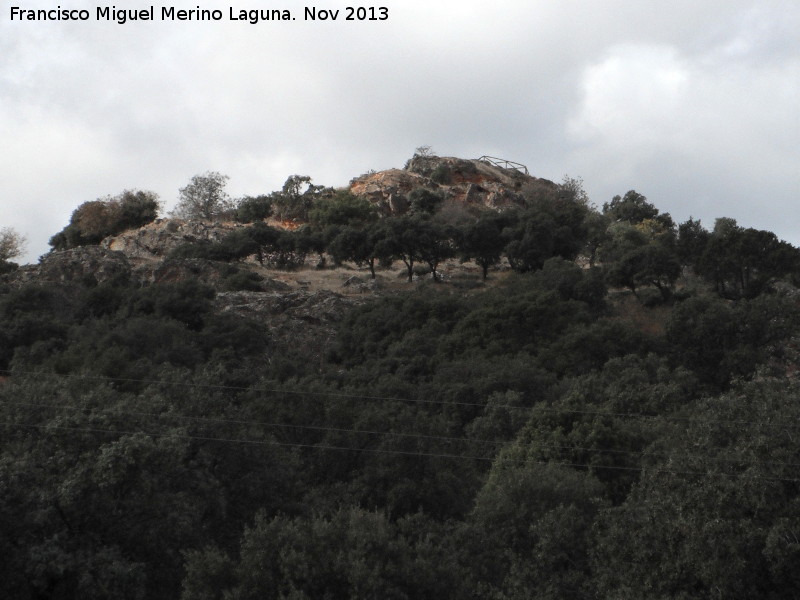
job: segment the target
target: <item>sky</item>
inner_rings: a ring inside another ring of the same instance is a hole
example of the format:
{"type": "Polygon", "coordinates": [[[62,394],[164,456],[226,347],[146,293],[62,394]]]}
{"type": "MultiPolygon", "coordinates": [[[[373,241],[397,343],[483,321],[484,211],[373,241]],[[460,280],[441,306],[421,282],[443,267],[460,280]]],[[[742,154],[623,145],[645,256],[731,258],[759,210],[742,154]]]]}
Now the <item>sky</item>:
{"type": "Polygon", "coordinates": [[[228,191],[232,197],[270,193],[293,174],[310,175],[316,184],[340,187],[367,171],[401,167],[419,146],[430,146],[437,155],[467,158],[490,155],[526,164],[533,175],[559,182],[566,176],[580,179],[597,207],[633,188],[679,223],[693,217],[712,229],[715,217],[732,217],[742,225],[771,231],[800,247],[800,4],[795,0],[522,0],[386,0],[358,5],[388,8],[388,20],[346,21],[348,2],[238,0],[154,3],[120,0],[113,4],[72,0],[0,0],[0,228],[10,227],[27,237],[26,253],[17,262],[33,262],[50,249],[46,241],[68,223],[72,211],[84,202],[134,189],[156,191],[168,212],[192,176],[214,170],[230,176],[228,191]],[[12,21],[11,6],[27,9],[87,9],[88,21],[12,21]],[[124,9],[154,8],[155,20],[120,23],[96,19],[97,6],[124,9]],[[288,9],[296,21],[230,21],[230,9],[288,9]],[[161,21],[161,7],[223,11],[220,21],[161,21]],[[305,21],[305,7],[340,11],[336,20],[305,21]]]}

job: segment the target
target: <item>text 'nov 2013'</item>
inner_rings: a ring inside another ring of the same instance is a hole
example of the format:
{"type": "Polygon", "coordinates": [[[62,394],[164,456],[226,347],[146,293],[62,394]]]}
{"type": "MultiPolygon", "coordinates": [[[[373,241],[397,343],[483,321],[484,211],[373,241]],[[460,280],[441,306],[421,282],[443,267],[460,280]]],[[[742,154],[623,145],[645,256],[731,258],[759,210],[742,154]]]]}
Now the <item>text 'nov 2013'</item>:
{"type": "Polygon", "coordinates": [[[359,6],[346,6],[339,8],[304,7],[302,11],[295,9],[258,9],[230,7],[223,9],[206,9],[198,6],[192,9],[177,8],[173,6],[152,6],[136,9],[118,8],[114,5],[108,6],[97,6],[92,9],[74,9],[60,6],[48,9],[31,9],[18,6],[10,6],[9,21],[88,21],[111,22],[122,25],[130,22],[158,21],[198,22],[203,21],[230,21],[247,23],[255,25],[262,22],[293,21],[301,20],[315,22],[358,21],[385,21],[389,19],[389,7],[359,6]]]}

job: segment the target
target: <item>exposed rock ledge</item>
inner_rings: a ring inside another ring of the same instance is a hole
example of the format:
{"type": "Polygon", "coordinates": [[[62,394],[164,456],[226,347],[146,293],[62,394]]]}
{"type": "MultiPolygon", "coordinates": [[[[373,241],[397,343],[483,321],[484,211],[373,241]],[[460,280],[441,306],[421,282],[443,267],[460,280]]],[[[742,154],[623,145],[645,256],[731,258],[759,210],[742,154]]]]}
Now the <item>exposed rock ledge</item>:
{"type": "Polygon", "coordinates": [[[408,162],[404,169],[391,169],[366,174],[351,180],[349,188],[354,195],[366,198],[386,214],[401,214],[408,209],[407,197],[413,189],[424,188],[442,193],[447,201],[464,205],[468,209],[492,208],[497,209],[523,205],[526,197],[549,193],[558,189],[558,185],[549,180],[533,177],[514,169],[503,168],[481,160],[462,159],[451,157],[417,157],[408,162]]]}

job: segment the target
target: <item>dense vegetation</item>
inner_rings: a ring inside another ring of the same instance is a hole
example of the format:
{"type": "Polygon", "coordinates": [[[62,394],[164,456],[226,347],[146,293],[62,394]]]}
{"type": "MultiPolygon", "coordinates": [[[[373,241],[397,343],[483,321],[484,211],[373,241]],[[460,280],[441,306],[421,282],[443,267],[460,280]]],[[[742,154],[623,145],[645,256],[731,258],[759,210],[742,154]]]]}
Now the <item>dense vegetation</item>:
{"type": "MultiPolygon", "coordinates": [[[[214,311],[214,289],[196,280],[140,286],[122,277],[105,281],[3,287],[0,294],[0,370],[10,377],[0,384],[0,596],[11,598],[397,598],[796,598],[800,592],[796,564],[800,551],[800,479],[797,472],[800,389],[790,376],[798,318],[796,250],[773,236],[721,219],[710,233],[693,220],[678,226],[634,191],[595,211],[573,193],[535,200],[517,211],[446,220],[436,199],[420,194],[410,215],[380,218],[350,195],[319,196],[312,202],[286,187],[303,205],[311,225],[289,233],[254,222],[220,243],[179,248],[174,258],[200,255],[230,262],[250,255],[283,267],[311,253],[379,268],[379,261],[403,260],[410,278],[421,261],[435,275],[439,261],[456,256],[475,260],[485,275],[504,257],[516,271],[477,293],[430,280],[405,293],[378,297],[353,310],[340,322],[335,343],[315,362],[294,341],[271,337],[265,324],[214,311]],[[571,260],[581,253],[603,266],[580,268],[571,260]]],[[[252,210],[269,205],[263,198],[247,200],[252,210]]]]}
{"type": "Polygon", "coordinates": [[[105,238],[129,229],[137,228],[151,222],[157,217],[160,207],[157,195],[152,192],[137,190],[127,190],[116,196],[103,198],[83,203],[71,215],[70,223],[61,231],[51,237],[49,244],[56,250],[63,250],[85,245],[97,244],[105,238]]]}

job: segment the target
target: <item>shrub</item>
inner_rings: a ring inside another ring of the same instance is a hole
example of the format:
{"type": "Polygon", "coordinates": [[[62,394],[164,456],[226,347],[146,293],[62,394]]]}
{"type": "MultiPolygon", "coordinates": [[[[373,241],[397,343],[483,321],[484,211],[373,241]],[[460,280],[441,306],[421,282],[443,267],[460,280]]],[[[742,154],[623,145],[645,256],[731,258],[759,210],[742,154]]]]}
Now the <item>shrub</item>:
{"type": "Polygon", "coordinates": [[[452,180],[452,173],[449,167],[444,164],[440,164],[433,170],[429,178],[436,183],[445,185],[450,183],[452,180]]]}
{"type": "Polygon", "coordinates": [[[64,250],[80,246],[98,244],[106,237],[118,234],[126,230],[141,227],[155,220],[160,209],[160,203],[156,194],[152,192],[136,190],[125,190],[121,194],[83,203],[72,213],[69,224],[60,232],[51,237],[49,244],[56,250],[64,250]]]}
{"type": "Polygon", "coordinates": [[[239,271],[223,279],[221,287],[222,291],[263,291],[262,287],[263,277],[251,271],[239,271]]]}
{"type": "Polygon", "coordinates": [[[236,221],[244,223],[251,223],[261,221],[269,217],[272,213],[272,197],[267,195],[260,195],[256,197],[245,197],[240,200],[235,211],[234,217],[236,221]]]}

